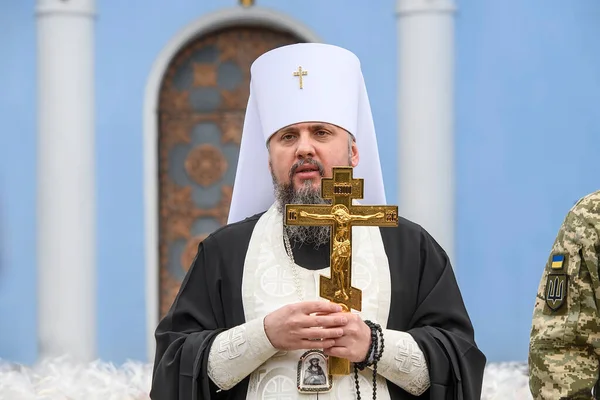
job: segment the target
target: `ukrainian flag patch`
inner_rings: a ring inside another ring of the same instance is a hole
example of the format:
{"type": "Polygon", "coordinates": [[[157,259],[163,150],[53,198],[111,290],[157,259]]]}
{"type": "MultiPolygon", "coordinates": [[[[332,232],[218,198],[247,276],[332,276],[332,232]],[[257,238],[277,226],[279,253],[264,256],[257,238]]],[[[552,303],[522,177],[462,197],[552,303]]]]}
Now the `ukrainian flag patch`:
{"type": "Polygon", "coordinates": [[[556,269],[562,269],[565,259],[565,255],[559,254],[555,255],[553,255],[551,263],[551,268],[555,270],[556,269]]]}

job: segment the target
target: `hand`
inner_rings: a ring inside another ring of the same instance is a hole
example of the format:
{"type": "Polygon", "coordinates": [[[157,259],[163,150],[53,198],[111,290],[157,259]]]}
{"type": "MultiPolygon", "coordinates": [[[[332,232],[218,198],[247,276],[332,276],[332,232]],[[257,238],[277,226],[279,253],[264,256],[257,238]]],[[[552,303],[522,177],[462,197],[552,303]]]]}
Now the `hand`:
{"type": "Polygon", "coordinates": [[[337,304],[325,301],[306,301],[285,306],[267,315],[264,319],[264,326],[267,337],[273,346],[279,350],[289,350],[321,348],[325,349],[334,345],[334,339],[342,336],[344,327],[348,321],[348,315],[341,312],[342,308],[337,304]]]}
{"type": "Polygon", "coordinates": [[[352,362],[362,362],[368,357],[368,353],[371,343],[371,330],[357,314],[345,312],[340,314],[330,314],[330,317],[343,316],[347,317],[348,322],[342,327],[344,335],[334,340],[334,345],[324,349],[325,354],[332,356],[346,359],[352,362]]]}

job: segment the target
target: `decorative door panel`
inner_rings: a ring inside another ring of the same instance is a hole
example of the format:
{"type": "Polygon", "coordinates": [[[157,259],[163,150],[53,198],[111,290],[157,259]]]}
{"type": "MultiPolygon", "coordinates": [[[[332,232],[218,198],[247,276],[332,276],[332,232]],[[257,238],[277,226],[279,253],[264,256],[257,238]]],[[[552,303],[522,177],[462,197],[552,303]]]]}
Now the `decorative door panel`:
{"type": "Polygon", "coordinates": [[[159,202],[160,318],[164,316],[173,302],[182,280],[194,259],[200,241],[227,222],[236,169],[244,117],[249,93],[250,65],[261,54],[271,49],[301,41],[290,34],[259,27],[235,27],[217,31],[194,40],[182,49],[171,62],[162,82],[159,101],[159,202]]]}

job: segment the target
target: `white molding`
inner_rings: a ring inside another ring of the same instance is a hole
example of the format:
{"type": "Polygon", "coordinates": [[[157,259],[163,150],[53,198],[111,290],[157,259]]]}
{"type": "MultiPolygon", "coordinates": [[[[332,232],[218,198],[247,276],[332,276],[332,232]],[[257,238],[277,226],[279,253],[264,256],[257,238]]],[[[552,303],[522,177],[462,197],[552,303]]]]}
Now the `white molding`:
{"type": "Polygon", "coordinates": [[[454,267],[455,225],[454,92],[454,14],[455,9],[453,0],[398,0],[398,117],[398,170],[399,210],[401,215],[422,225],[445,249],[454,267]]]}
{"type": "Polygon", "coordinates": [[[396,13],[404,15],[410,14],[421,13],[452,13],[456,12],[456,6],[454,0],[397,0],[396,7],[396,13]]]}
{"type": "Polygon", "coordinates": [[[158,107],[158,97],[163,77],[170,63],[180,49],[196,38],[215,30],[242,25],[253,25],[286,31],[308,42],[321,42],[320,38],[304,24],[284,14],[264,8],[255,6],[247,8],[237,7],[220,10],[204,15],[183,28],[164,47],[153,64],[146,86],[143,113],[144,153],[145,247],[147,351],[150,362],[154,359],[155,347],[154,332],[158,323],[159,297],[159,239],[158,228],[159,224],[158,213],[158,123],[156,115],[158,107]]]}
{"type": "Polygon", "coordinates": [[[83,15],[92,17],[96,15],[96,0],[90,0],[67,1],[61,0],[38,0],[36,7],[36,15],[58,14],[71,15],[83,15]]]}
{"type": "Polygon", "coordinates": [[[95,140],[94,17],[94,0],[62,3],[57,0],[38,0],[36,16],[37,46],[37,251],[37,338],[39,346],[39,358],[69,356],[75,361],[92,361],[96,356],[97,320],[96,266],[97,260],[96,225],[95,140]]]}

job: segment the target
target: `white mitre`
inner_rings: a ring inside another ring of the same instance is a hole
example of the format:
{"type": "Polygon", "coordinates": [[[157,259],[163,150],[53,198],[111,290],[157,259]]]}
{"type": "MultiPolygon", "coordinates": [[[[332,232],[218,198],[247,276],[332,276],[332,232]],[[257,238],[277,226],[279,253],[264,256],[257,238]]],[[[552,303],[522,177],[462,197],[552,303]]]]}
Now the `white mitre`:
{"type": "Polygon", "coordinates": [[[364,199],[358,201],[362,204],[386,204],[385,194],[375,132],[370,105],[359,60],[351,51],[332,45],[311,43],[302,43],[277,48],[258,57],[251,67],[250,93],[246,113],[228,223],[233,223],[267,210],[275,202],[273,181],[269,170],[267,143],[272,134],[289,125],[304,122],[323,122],[339,126],[354,135],[359,151],[359,164],[354,169],[354,178],[364,178],[364,199]]]}

